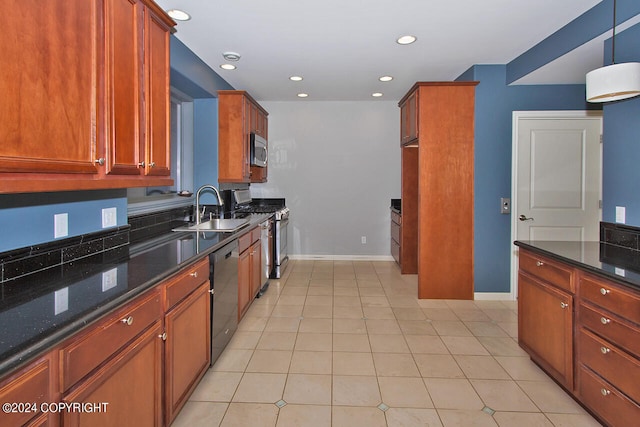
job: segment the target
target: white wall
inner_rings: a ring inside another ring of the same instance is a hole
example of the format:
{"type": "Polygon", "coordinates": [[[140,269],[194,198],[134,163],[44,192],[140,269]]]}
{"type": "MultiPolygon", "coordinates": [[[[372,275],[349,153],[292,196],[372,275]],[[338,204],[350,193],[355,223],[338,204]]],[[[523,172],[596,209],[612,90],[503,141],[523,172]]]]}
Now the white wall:
{"type": "Polygon", "coordinates": [[[290,256],[321,256],[390,257],[390,198],[400,198],[400,184],[399,109],[396,101],[346,102],[299,101],[295,102],[260,102],[269,113],[269,161],[268,182],[264,184],[251,184],[252,197],[284,197],[291,212],[288,242],[290,256]],[[361,236],[366,236],[367,244],[361,244],[361,236]]]}

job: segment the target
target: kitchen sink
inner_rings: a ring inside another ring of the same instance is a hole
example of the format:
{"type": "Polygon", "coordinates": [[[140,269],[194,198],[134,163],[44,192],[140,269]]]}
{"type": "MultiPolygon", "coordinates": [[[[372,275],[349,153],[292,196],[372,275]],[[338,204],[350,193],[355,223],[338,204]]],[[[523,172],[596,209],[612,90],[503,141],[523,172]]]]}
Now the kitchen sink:
{"type": "Polygon", "coordinates": [[[208,232],[234,232],[248,225],[250,220],[247,217],[242,219],[214,219],[198,224],[189,225],[183,226],[173,229],[173,231],[208,232]]]}

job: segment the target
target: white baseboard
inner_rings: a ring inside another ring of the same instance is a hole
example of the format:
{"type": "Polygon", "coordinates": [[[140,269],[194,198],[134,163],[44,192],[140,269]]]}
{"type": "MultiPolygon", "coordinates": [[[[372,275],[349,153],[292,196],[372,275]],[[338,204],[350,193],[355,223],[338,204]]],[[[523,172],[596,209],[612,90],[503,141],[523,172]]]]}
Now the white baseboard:
{"type": "Polygon", "coordinates": [[[332,260],[339,261],[394,261],[393,257],[389,255],[382,255],[378,256],[372,255],[289,255],[289,258],[293,260],[319,260],[328,261],[332,260]]]}
{"type": "Polygon", "coordinates": [[[509,292],[474,292],[474,300],[493,300],[512,301],[516,298],[509,292]]]}

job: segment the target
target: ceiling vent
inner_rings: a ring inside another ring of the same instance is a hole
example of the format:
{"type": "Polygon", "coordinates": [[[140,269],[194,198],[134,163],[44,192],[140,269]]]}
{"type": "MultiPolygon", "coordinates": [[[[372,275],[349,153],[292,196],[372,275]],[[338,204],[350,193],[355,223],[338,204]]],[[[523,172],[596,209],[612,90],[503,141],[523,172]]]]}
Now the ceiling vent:
{"type": "Polygon", "coordinates": [[[239,61],[241,57],[241,55],[235,52],[225,52],[224,51],[223,56],[227,61],[233,61],[231,62],[239,61]]]}

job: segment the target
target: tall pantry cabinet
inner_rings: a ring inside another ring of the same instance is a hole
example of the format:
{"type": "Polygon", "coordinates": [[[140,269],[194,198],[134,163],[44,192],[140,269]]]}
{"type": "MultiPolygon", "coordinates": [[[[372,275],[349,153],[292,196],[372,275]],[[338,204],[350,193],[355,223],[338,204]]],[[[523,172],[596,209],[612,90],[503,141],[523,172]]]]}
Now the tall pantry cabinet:
{"type": "Polygon", "coordinates": [[[473,220],[474,186],[474,99],[476,82],[417,82],[399,102],[401,113],[402,187],[402,245],[417,246],[418,297],[440,299],[473,299],[473,220]]]}

